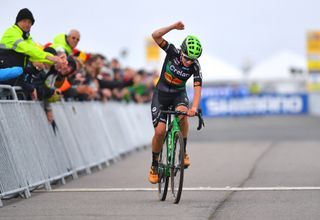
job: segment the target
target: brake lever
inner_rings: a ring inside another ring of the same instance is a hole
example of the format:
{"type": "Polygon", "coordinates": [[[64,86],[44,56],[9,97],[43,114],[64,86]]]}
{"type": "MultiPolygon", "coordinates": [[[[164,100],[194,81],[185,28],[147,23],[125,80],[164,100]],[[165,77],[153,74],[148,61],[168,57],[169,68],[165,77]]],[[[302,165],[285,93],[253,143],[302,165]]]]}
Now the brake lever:
{"type": "Polygon", "coordinates": [[[204,121],[202,117],[202,109],[198,109],[198,119],[199,121],[198,125],[197,130],[201,130],[202,127],[205,127],[204,121]]]}

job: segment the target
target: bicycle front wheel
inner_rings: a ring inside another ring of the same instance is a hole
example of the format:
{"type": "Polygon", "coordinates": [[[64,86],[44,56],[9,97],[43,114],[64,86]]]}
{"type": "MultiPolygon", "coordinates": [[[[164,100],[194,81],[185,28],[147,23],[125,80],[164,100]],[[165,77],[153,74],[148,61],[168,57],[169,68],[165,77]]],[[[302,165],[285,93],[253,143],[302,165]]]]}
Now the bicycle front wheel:
{"type": "Polygon", "coordinates": [[[174,144],[173,161],[172,166],[170,171],[171,181],[171,188],[172,194],[174,198],[174,202],[175,204],[179,203],[181,197],[183,185],[184,173],[184,159],[185,155],[183,139],[181,132],[180,131],[175,133],[174,140],[174,144]]]}
{"type": "Polygon", "coordinates": [[[163,147],[159,156],[158,171],[159,178],[158,189],[158,195],[160,200],[163,201],[166,199],[169,182],[168,161],[167,162],[168,154],[168,146],[167,148],[168,142],[168,138],[163,146],[163,147]]]}

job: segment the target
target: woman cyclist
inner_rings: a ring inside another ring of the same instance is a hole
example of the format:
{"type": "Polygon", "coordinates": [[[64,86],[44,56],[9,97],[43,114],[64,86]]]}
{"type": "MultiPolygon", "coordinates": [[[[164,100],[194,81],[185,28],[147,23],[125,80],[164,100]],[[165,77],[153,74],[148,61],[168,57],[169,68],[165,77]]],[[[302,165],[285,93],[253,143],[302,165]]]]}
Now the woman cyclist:
{"type": "MultiPolygon", "coordinates": [[[[178,49],[172,44],[163,39],[163,36],[172,30],[184,30],[184,23],[180,21],[169,26],[153,31],[152,36],[155,41],[167,54],[163,65],[160,77],[155,89],[151,106],[152,119],[155,130],[152,142],[152,163],[149,175],[149,180],[153,185],[159,182],[158,173],[158,158],[162,147],[166,129],[166,121],[167,119],[165,114],[160,113],[160,109],[166,109],[171,105],[178,111],[187,112],[188,116],[195,116],[200,101],[202,80],[200,65],[197,59],[201,56],[202,50],[201,44],[197,37],[188,35],[183,41],[180,49],[178,49]],[[189,108],[189,101],[186,92],[186,81],[193,75],[194,82],[194,96],[191,108],[189,108]]],[[[182,134],[184,138],[184,148],[186,148],[188,132],[188,122],[187,117],[182,117],[180,124],[182,134]]],[[[186,153],[184,163],[187,168],[190,164],[189,155],[186,153]]]]}

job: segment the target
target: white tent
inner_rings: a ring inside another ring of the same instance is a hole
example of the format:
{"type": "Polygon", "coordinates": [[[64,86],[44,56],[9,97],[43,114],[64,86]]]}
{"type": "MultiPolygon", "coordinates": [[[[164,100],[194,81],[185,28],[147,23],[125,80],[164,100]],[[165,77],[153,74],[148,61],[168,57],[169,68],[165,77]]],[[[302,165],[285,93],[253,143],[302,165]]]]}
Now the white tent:
{"type": "Polygon", "coordinates": [[[301,80],[305,79],[307,72],[307,66],[305,58],[292,52],[288,51],[283,51],[274,55],[253,67],[248,74],[248,81],[286,81],[301,80]]]}
{"type": "MultiPolygon", "coordinates": [[[[243,75],[240,70],[239,70],[223,61],[213,56],[207,54],[203,54],[199,59],[200,64],[202,72],[203,80],[203,84],[211,84],[225,82],[229,82],[242,81],[243,79],[243,75]]],[[[193,80],[188,80],[188,86],[192,85],[193,80]]]]}

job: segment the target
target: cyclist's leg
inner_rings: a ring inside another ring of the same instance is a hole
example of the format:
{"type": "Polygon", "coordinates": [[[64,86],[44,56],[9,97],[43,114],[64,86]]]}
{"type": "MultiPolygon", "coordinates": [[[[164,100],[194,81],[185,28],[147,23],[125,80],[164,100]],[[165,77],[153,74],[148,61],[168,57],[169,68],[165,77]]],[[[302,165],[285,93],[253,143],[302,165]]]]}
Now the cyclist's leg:
{"type": "MultiPolygon", "coordinates": [[[[188,109],[189,104],[189,100],[186,93],[184,92],[182,92],[176,97],[174,101],[174,105],[176,110],[186,112],[188,109]]],[[[188,117],[186,116],[180,116],[180,124],[181,132],[183,136],[183,138],[187,138],[188,134],[189,126],[188,121],[188,117]]]]}
{"type": "Polygon", "coordinates": [[[160,101],[159,93],[156,89],[154,92],[152,101],[151,106],[151,110],[152,118],[154,129],[154,135],[152,139],[152,151],[156,153],[158,153],[161,151],[163,143],[163,139],[165,135],[166,127],[166,122],[167,118],[166,115],[165,115],[161,113],[160,115],[160,110],[167,106],[163,104],[160,101]]]}
{"type": "Polygon", "coordinates": [[[152,162],[149,174],[149,182],[152,182],[150,183],[155,184],[159,182],[158,171],[158,162],[160,153],[162,148],[164,136],[165,136],[166,124],[162,122],[159,122],[155,128],[154,137],[153,135],[152,142],[152,162]]]}
{"type": "Polygon", "coordinates": [[[162,114],[160,114],[160,111],[162,107],[160,104],[157,90],[155,90],[152,101],[151,108],[152,117],[154,129],[154,134],[152,140],[152,163],[149,175],[149,181],[154,184],[158,182],[158,172],[157,174],[158,161],[159,155],[162,148],[164,136],[165,136],[166,126],[166,115],[162,114]]]}
{"type": "MultiPolygon", "coordinates": [[[[180,125],[181,131],[183,138],[187,138],[189,129],[188,118],[187,116],[179,116],[180,118],[180,125]]],[[[180,105],[176,107],[176,110],[179,111],[185,112],[189,109],[184,105],[180,105]]]]}
{"type": "MultiPolygon", "coordinates": [[[[184,163],[187,168],[190,164],[190,160],[188,155],[186,151],[187,140],[189,128],[188,117],[186,116],[180,116],[181,118],[180,123],[180,127],[183,138],[184,144],[185,158],[184,163]]],[[[186,93],[181,93],[175,100],[175,108],[176,110],[186,112],[188,109],[189,104],[189,100],[186,93]]]]}
{"type": "Polygon", "coordinates": [[[161,151],[165,134],[166,128],[166,123],[160,121],[154,129],[154,135],[152,139],[152,151],[158,153],[161,151]]]}

